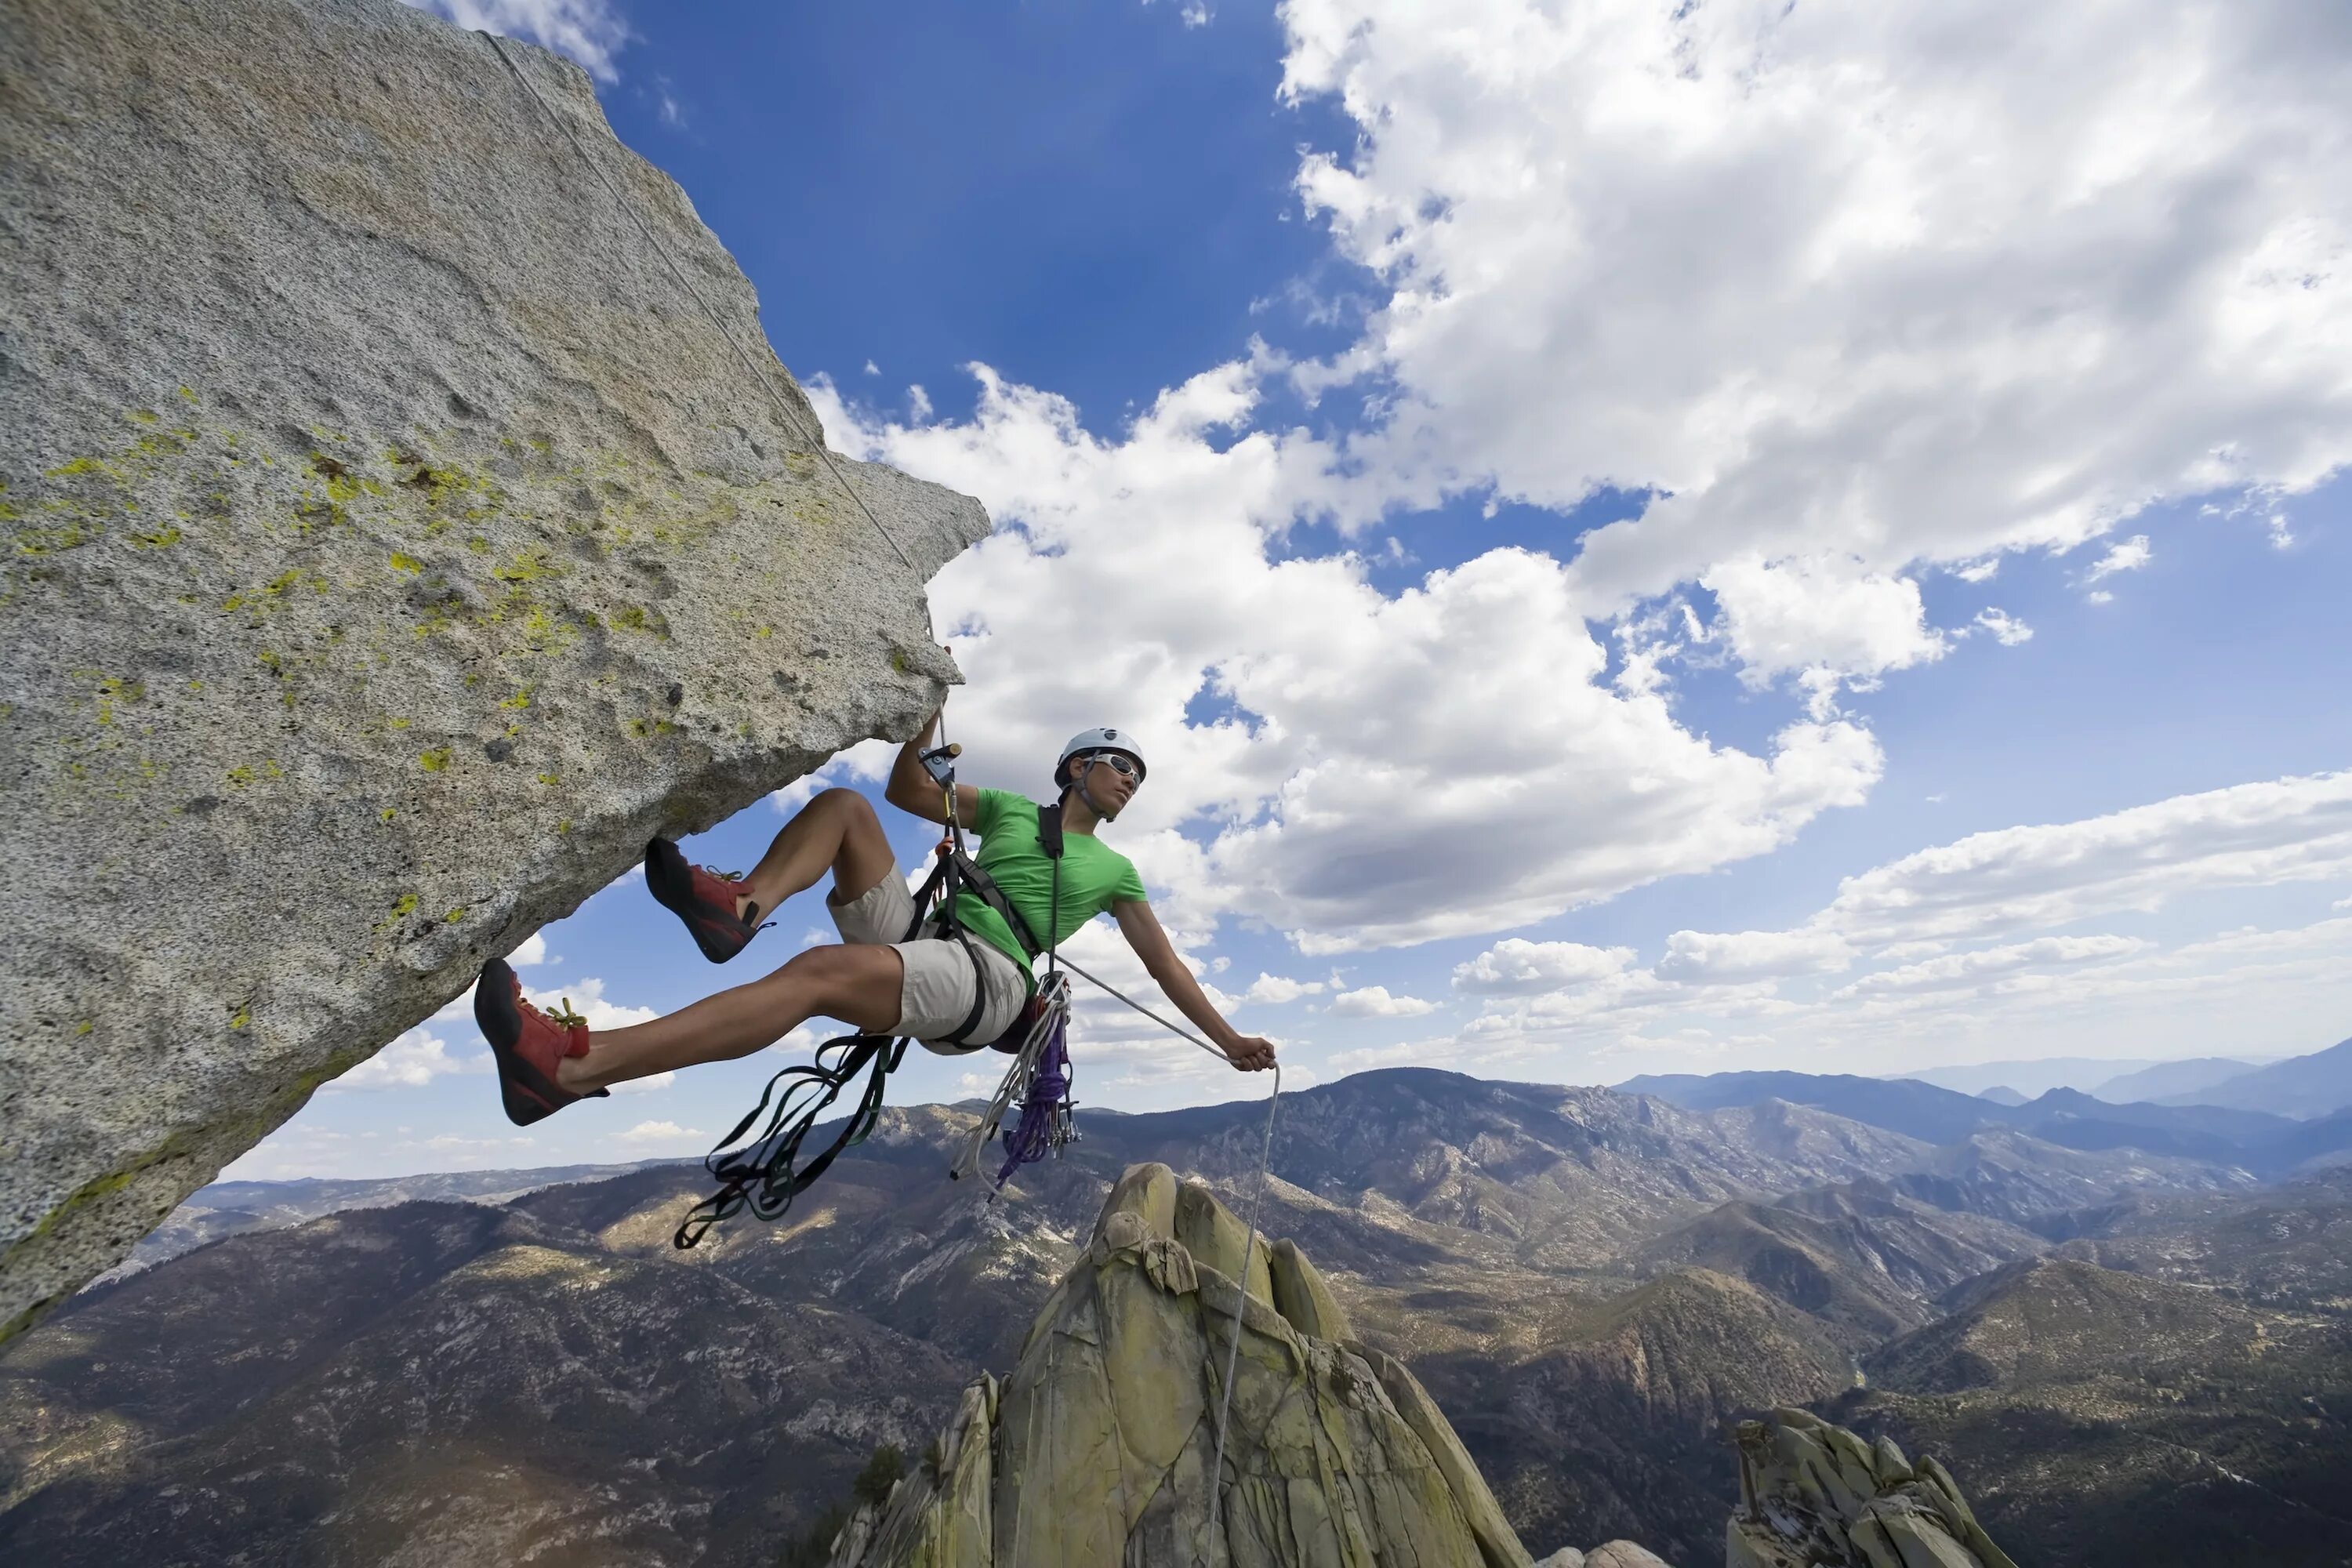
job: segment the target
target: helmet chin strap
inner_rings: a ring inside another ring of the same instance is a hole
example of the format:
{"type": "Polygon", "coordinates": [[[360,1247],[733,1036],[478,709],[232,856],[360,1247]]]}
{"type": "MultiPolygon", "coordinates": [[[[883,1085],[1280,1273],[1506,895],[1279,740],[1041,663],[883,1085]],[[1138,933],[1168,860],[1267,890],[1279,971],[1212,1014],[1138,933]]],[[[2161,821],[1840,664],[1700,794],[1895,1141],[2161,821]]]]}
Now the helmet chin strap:
{"type": "MultiPolygon", "coordinates": [[[[1117,808],[1107,809],[1095,799],[1087,784],[1081,782],[1076,787],[1083,800],[1099,819],[1107,822],[1115,821],[1118,814],[1117,808]]],[[[1087,766],[1090,773],[1092,764],[1087,766]]]]}
{"type": "Polygon", "coordinates": [[[1118,814],[1117,808],[1107,809],[1096,800],[1087,781],[1096,762],[1090,757],[1086,763],[1084,768],[1073,774],[1070,783],[1065,786],[1065,795],[1075,790],[1092,812],[1102,821],[1115,821],[1118,814]]]}

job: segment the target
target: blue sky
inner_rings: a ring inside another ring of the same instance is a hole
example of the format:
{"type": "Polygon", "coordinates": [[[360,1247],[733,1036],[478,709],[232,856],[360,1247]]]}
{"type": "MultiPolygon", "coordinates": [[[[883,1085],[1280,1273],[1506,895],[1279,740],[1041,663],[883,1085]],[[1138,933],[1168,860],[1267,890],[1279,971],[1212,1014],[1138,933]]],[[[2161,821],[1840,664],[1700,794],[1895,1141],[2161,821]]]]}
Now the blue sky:
{"type": "MultiPolygon", "coordinates": [[[[1139,809],[1111,831],[1236,1023],[1282,1040],[1294,1085],[1403,1060],[1553,1082],[1748,1067],[1885,1072],[2011,1056],[2292,1055],[2352,1035],[2352,736],[2343,605],[2352,577],[2352,40],[2290,5],[2194,19],[2155,6],[2062,35],[1993,0],[1895,22],[1866,5],[1463,9],[1361,3],[677,7],[503,0],[440,7],[580,58],[622,141],[677,178],[758,288],[770,342],[816,397],[834,445],[980,494],[1002,531],[934,582],[934,614],[971,679],[949,710],[977,780],[1041,794],[1058,737],[1105,721],[1145,733],[1157,766],[1139,809]],[[2163,128],[2189,115],[2217,129],[2191,149],[2163,128]]],[[[413,1030],[238,1163],[237,1175],[338,1174],[694,1153],[732,1121],[782,1058],[709,1067],[519,1131],[503,1122],[469,1018],[413,1030]]],[[[528,984],[619,1020],[719,988],[682,933],[627,877],[533,944],[528,984]]],[[[1093,1008],[1079,1029],[1080,1101],[1139,1109],[1264,1091],[1093,1008]]],[[[817,782],[872,785],[872,747],[689,845],[696,858],[741,868],[817,782]]],[[[960,1099],[983,1087],[966,1064],[920,1059],[900,1077],[900,1099],[960,1099]]],[[[723,978],[827,934],[813,892],[723,978]]],[[[893,836],[911,867],[929,837],[903,820],[893,836]]]]}

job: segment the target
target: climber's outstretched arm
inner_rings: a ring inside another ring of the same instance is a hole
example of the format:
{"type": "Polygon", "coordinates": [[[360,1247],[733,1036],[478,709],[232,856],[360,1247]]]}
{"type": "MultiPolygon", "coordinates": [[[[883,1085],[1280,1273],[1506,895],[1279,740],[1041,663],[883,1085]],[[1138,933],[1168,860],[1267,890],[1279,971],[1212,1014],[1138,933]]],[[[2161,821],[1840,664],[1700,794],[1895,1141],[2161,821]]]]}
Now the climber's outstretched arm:
{"type": "MultiPolygon", "coordinates": [[[[944,792],[940,784],[930,777],[920,760],[922,752],[929,748],[940,717],[937,710],[916,736],[902,747],[885,788],[885,798],[892,805],[927,821],[946,824],[944,792]]],[[[956,808],[961,826],[967,829],[977,828],[978,788],[971,784],[955,785],[956,808]]]]}
{"type": "Polygon", "coordinates": [[[1264,1037],[1242,1036],[1217,1012],[1174,950],[1147,901],[1124,900],[1112,905],[1112,912],[1124,936],[1150,975],[1183,1016],[1202,1030],[1204,1036],[1226,1055],[1237,1070],[1260,1071],[1275,1065],[1274,1045],[1264,1037]]]}

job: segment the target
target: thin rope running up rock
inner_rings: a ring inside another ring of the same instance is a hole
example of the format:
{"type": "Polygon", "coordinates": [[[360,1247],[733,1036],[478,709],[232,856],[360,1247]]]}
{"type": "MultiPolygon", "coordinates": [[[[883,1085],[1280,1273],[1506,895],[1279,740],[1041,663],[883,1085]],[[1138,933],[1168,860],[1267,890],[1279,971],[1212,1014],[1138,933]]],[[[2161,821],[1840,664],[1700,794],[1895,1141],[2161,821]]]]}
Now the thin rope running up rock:
{"type": "Polygon", "coordinates": [[[625,212],[749,373],[774,403],[787,427],[818,457],[833,478],[907,568],[913,572],[912,563],[834,462],[819,430],[812,439],[772,382],[692,284],[669,252],[572,130],[522,73],[496,34],[484,33],[503,63],[604,185],[617,205],[625,212]]]}

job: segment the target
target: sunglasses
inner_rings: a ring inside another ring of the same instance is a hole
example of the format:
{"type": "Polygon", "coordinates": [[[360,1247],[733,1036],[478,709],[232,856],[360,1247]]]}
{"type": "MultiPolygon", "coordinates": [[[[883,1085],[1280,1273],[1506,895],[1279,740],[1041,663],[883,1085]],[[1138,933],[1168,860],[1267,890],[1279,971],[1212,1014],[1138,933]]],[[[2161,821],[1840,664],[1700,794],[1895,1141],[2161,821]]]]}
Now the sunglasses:
{"type": "Polygon", "coordinates": [[[1106,763],[1123,777],[1139,779],[1141,775],[1141,771],[1132,760],[1122,753],[1097,753],[1088,762],[1106,763]]]}

